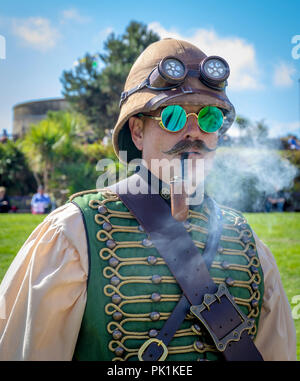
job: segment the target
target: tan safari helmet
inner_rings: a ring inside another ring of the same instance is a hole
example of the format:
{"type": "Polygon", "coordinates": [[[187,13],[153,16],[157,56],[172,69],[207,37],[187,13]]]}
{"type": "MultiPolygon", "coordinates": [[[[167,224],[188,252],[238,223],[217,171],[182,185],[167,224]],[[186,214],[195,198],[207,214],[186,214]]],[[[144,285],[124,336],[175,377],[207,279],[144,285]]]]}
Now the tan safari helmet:
{"type": "Polygon", "coordinates": [[[127,162],[137,158],[141,158],[141,152],[135,146],[132,140],[128,122],[129,118],[139,113],[154,111],[163,106],[178,104],[181,105],[216,106],[222,109],[224,116],[223,125],[219,131],[219,136],[223,135],[233,123],[235,116],[235,110],[226,95],[225,90],[229,73],[229,67],[226,61],[220,57],[215,56],[207,57],[200,49],[188,42],[174,39],[166,38],[151,44],[142,52],[133,65],[126,80],[120,103],[121,108],[118,120],[113,132],[113,145],[116,155],[120,158],[119,151],[127,151],[127,162]],[[184,64],[179,75],[181,82],[174,85],[172,78],[165,78],[168,83],[163,86],[157,86],[161,72],[162,65],[168,64],[167,59],[176,60],[184,64]],[[217,59],[217,67],[227,65],[227,74],[221,85],[217,85],[206,76],[206,71],[200,69],[206,64],[212,63],[213,70],[217,59]],[[149,87],[149,77],[157,85],[149,87]]]}

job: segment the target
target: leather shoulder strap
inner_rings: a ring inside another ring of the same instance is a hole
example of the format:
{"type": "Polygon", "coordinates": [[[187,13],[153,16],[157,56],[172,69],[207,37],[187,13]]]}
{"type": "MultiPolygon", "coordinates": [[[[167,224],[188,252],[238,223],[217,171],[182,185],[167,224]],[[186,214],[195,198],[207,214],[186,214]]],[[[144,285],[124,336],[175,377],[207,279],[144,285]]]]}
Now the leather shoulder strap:
{"type": "MultiPolygon", "coordinates": [[[[151,240],[166,262],[170,270],[183,290],[184,296],[200,317],[199,306],[208,305],[202,301],[206,294],[217,294],[218,290],[209,273],[204,259],[199,252],[193,241],[181,222],[176,221],[171,215],[170,209],[166,202],[157,194],[149,194],[149,186],[140,175],[136,174],[109,188],[119,194],[120,198],[148,233],[151,240]],[[140,180],[140,193],[134,195],[130,193],[130,185],[140,180]]],[[[236,327],[241,326],[241,315],[229,298],[223,297],[222,302],[213,304],[203,313],[205,324],[211,334],[215,336],[216,342],[223,337],[229,337],[231,333],[237,332],[236,327]]],[[[230,344],[222,352],[227,360],[263,360],[245,328],[239,334],[237,340],[230,340],[230,344]]],[[[186,306],[188,304],[182,299],[181,304],[186,306]]]]}

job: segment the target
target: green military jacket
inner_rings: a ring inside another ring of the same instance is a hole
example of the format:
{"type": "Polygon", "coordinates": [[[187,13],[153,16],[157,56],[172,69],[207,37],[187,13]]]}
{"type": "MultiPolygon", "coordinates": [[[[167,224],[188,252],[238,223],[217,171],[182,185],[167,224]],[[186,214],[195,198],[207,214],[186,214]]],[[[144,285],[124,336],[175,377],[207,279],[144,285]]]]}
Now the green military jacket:
{"type": "MultiPolygon", "coordinates": [[[[69,200],[80,208],[85,226],[88,246],[89,264],[89,274],[87,284],[87,302],[74,355],[74,360],[117,361],[136,361],[138,350],[145,341],[156,336],[176,305],[182,293],[178,284],[144,230],[115,193],[104,189],[88,191],[73,195],[69,200]]],[[[252,230],[240,212],[226,207],[221,207],[223,218],[223,227],[220,245],[209,272],[216,285],[224,282],[240,309],[249,317],[255,319],[255,324],[250,333],[254,340],[257,331],[264,290],[263,275],[258,256],[252,230]]],[[[218,360],[221,356],[205,329],[196,318],[188,314],[168,346],[168,354],[166,361],[218,360]]],[[[204,201],[201,205],[192,207],[189,211],[188,218],[184,225],[202,256],[207,237],[210,214],[208,204],[204,201]]]]}

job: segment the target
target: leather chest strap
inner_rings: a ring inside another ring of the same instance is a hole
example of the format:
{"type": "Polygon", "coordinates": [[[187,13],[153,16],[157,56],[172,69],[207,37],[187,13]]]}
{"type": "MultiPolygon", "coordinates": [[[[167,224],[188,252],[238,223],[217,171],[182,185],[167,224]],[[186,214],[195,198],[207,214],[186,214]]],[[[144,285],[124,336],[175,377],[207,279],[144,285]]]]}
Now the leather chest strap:
{"type": "MultiPolygon", "coordinates": [[[[194,308],[194,313],[206,327],[216,343],[221,343],[217,347],[223,354],[227,361],[240,360],[248,361],[263,360],[246,330],[239,332],[236,328],[242,324],[239,311],[235,308],[227,295],[218,290],[209,273],[203,257],[199,255],[199,251],[181,222],[176,221],[171,215],[170,206],[157,194],[146,194],[148,190],[148,185],[143,178],[136,174],[109,188],[117,193],[121,199],[143,227],[148,234],[150,239],[164,259],[170,270],[180,286],[184,294],[175,308],[177,312],[177,319],[175,314],[171,313],[171,327],[173,327],[172,337],[168,336],[169,341],[172,338],[178,326],[178,321],[182,322],[188,311],[188,307],[194,308]],[[135,183],[140,180],[144,189],[143,193],[130,194],[130,182],[135,183]],[[221,339],[231,337],[230,344],[221,339]],[[206,294],[210,294],[211,302],[205,299],[206,294]],[[230,336],[237,332],[238,337],[230,336]],[[207,306],[203,311],[203,306],[207,306]],[[224,345],[223,351],[221,345],[224,345]]],[[[158,339],[157,342],[152,342],[145,350],[142,360],[154,360],[162,349],[158,339]]]]}

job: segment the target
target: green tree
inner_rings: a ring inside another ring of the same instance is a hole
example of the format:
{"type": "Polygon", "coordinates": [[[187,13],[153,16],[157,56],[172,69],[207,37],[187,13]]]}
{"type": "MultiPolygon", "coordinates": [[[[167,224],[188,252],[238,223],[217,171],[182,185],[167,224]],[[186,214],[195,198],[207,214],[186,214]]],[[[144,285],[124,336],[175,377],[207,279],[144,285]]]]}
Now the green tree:
{"type": "Polygon", "coordinates": [[[20,143],[9,140],[4,144],[0,144],[0,185],[7,187],[7,194],[12,195],[25,195],[31,192],[35,191],[36,187],[33,175],[29,168],[28,164],[24,155],[20,148],[20,143]]]}
{"type": "Polygon", "coordinates": [[[239,130],[240,134],[240,140],[242,136],[243,134],[244,136],[244,132],[248,129],[250,125],[250,121],[246,118],[238,115],[236,118],[235,122],[239,130]]]}
{"type": "Polygon", "coordinates": [[[75,110],[85,115],[88,122],[92,125],[96,138],[102,138],[105,134],[105,130],[110,130],[114,125],[118,116],[120,95],[123,90],[125,81],[132,65],[141,52],[150,44],[160,39],[159,36],[153,32],[147,30],[147,26],[142,23],[131,21],[123,35],[117,36],[113,33],[110,34],[104,44],[104,54],[99,53],[92,55],[87,53],[83,59],[78,60],[79,63],[74,70],[64,71],[61,78],[63,89],[62,93],[75,110]],[[101,62],[99,66],[95,64],[95,57],[99,57],[101,62]]]}
{"type": "Polygon", "coordinates": [[[76,157],[75,139],[79,124],[76,116],[67,112],[49,112],[47,118],[36,124],[31,125],[22,142],[22,147],[29,161],[37,183],[39,185],[43,184],[46,190],[49,191],[49,180],[55,169],[55,165],[61,161],[67,160],[71,160],[76,157]]]}

